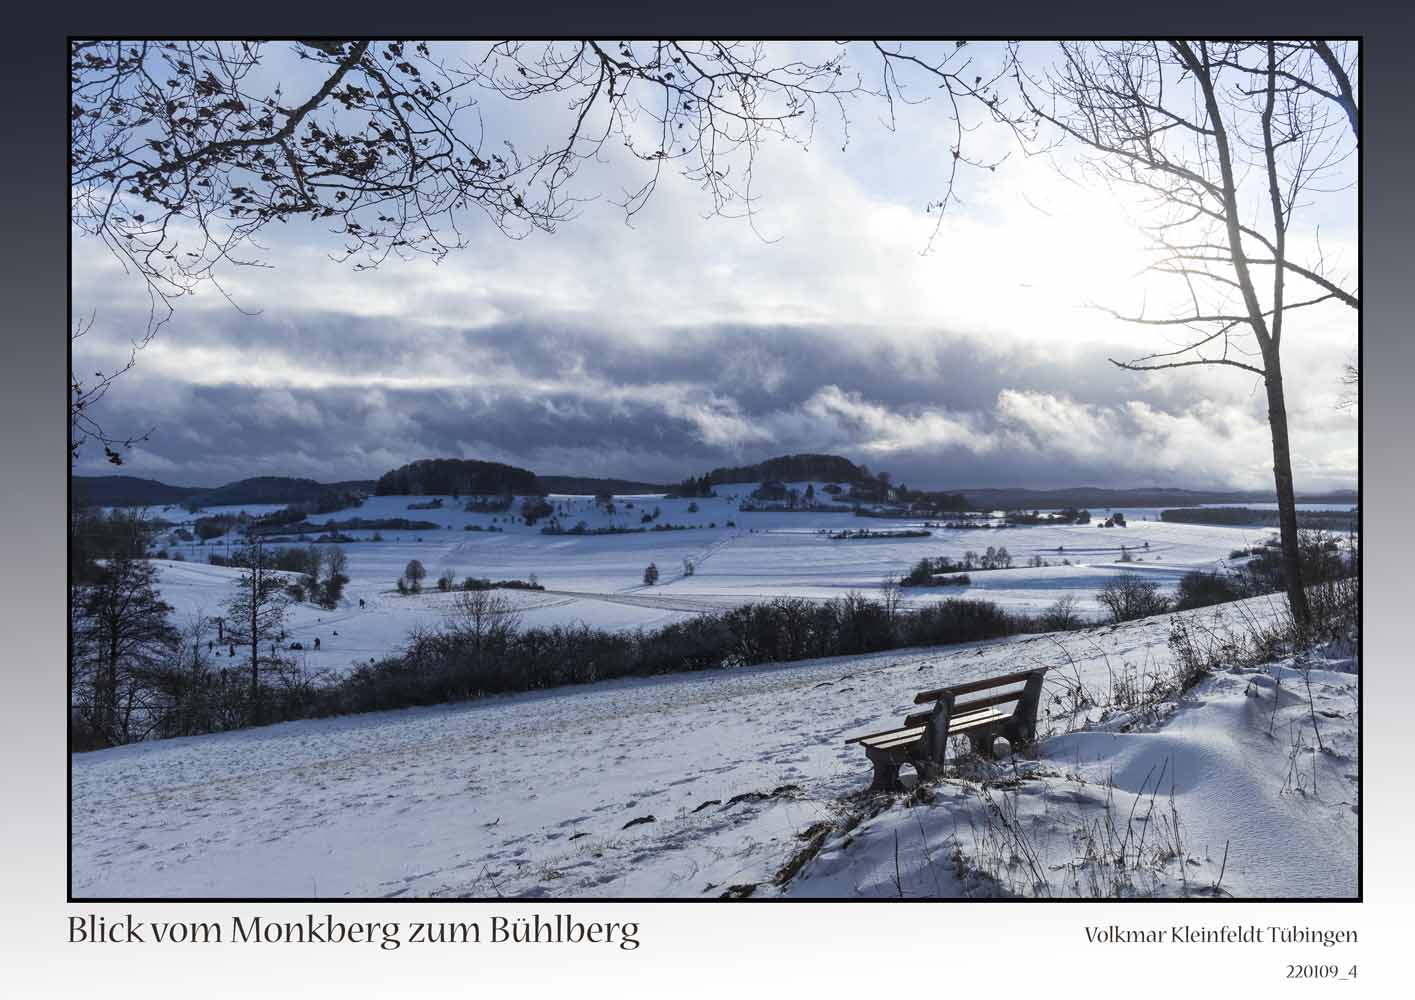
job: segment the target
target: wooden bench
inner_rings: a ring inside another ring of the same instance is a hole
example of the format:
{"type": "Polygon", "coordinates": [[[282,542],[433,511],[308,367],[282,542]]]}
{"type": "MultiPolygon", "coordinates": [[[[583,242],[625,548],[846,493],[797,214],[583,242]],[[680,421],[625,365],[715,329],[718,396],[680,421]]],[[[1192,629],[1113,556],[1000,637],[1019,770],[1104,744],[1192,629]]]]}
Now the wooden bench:
{"type": "Polygon", "coordinates": [[[1006,737],[1013,748],[1033,742],[1045,668],[1039,668],[917,693],[914,704],[934,703],[932,708],[906,716],[902,727],[858,736],[845,742],[862,744],[875,769],[871,791],[899,791],[899,771],[902,764],[910,764],[922,780],[937,776],[943,764],[949,736],[967,736],[977,754],[991,757],[993,741],[999,736],[1006,737]],[[960,702],[959,697],[1019,684],[1020,688],[960,702]],[[1004,711],[1000,706],[1015,702],[1011,711],[1004,711]]]}

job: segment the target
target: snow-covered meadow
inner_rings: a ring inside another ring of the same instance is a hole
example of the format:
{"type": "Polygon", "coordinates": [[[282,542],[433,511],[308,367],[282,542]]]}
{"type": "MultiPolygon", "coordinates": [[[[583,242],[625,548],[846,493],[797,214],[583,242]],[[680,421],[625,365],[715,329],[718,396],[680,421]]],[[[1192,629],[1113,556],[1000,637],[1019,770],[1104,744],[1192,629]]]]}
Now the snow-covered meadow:
{"type": "MultiPolygon", "coordinates": [[[[1357,892],[1358,666],[1350,650],[1332,650],[1303,663],[1219,671],[1174,702],[1130,713],[1115,708],[1117,686],[1172,671],[1171,614],[1140,621],[974,644],[598,683],[452,705],[289,723],[73,755],[73,892],[80,897],[260,896],[321,897],[563,896],[576,897],[1127,895],[1349,896],[1357,892]],[[945,781],[895,798],[865,796],[871,767],[846,737],[896,724],[918,690],[1035,667],[1050,666],[1036,755],[971,763],[945,781]]],[[[435,530],[346,530],[349,584],[337,609],[292,604],[286,628],[307,673],[336,673],[397,650],[412,630],[442,622],[455,598],[429,585],[441,574],[540,581],[545,591],[504,590],[529,626],[581,621],[603,628],[638,628],[780,595],[819,599],[871,592],[918,560],[1006,546],[1014,568],[972,572],[970,587],[907,588],[904,606],[968,595],[1035,612],[1070,594],[1082,612],[1099,621],[1095,592],[1115,573],[1142,574],[1171,589],[1185,571],[1217,568],[1270,529],[1161,523],[1157,510],[1125,510],[1128,528],[1069,525],[932,531],[927,537],[830,539],[839,530],[901,531],[922,523],[824,512],[740,512],[750,485],[722,488],[718,498],[617,497],[613,514],[588,497],[550,497],[562,525],[639,527],[646,512],[686,530],[551,536],[509,514],[468,513],[448,497],[438,509],[409,510],[431,497],[379,497],[311,521],[403,518],[436,522],[435,530]],[[400,594],[394,584],[411,558],[428,569],[422,594],[400,594]],[[662,571],[656,587],[642,583],[649,561],[662,571]]],[[[170,527],[156,541],[184,558],[159,560],[161,592],[181,626],[218,617],[240,571],[204,561],[240,539],[174,544],[170,527]]],[[[1276,595],[1182,615],[1217,633],[1243,631],[1283,613],[1276,595]]],[[[151,513],[173,523],[193,518],[169,507],[151,513]]]]}
{"type": "MultiPolygon", "coordinates": [[[[493,579],[537,579],[545,591],[504,591],[528,626],[581,622],[609,629],[652,627],[691,615],[784,595],[824,600],[855,590],[874,595],[887,575],[904,575],[919,558],[955,557],[992,546],[1008,548],[1014,568],[972,573],[970,586],[906,589],[905,607],[952,597],[982,597],[1014,610],[1038,611],[1069,594],[1083,615],[1101,617],[1095,594],[1108,578],[1120,573],[1143,574],[1171,590],[1185,571],[1216,568],[1234,551],[1260,542],[1271,534],[1270,528],[1171,524],[1158,521],[1159,509],[1126,509],[1126,528],[1097,528],[1112,510],[1093,510],[1093,524],[955,531],[933,526],[929,538],[831,539],[828,534],[844,530],[896,531],[923,528],[923,521],[855,517],[848,513],[737,510],[754,485],[719,486],[717,498],[616,497],[613,515],[589,497],[549,497],[566,529],[583,520],[589,528],[683,525],[688,529],[600,535],[547,535],[511,514],[469,513],[449,497],[439,509],[409,510],[434,498],[417,496],[370,497],[361,507],[312,517],[310,521],[399,518],[436,523],[437,530],[345,531],[357,541],[343,544],[351,579],[339,608],[330,611],[309,603],[292,606],[287,617],[289,638],[305,647],[297,656],[308,672],[339,672],[397,649],[412,630],[441,622],[452,605],[452,596],[437,592],[432,582],[444,572],[493,579]],[[411,559],[422,561],[428,573],[422,594],[400,595],[394,585],[411,559]],[[658,585],[644,586],[643,571],[651,561],[661,570],[658,585]],[[652,524],[642,524],[644,513],[661,512],[652,524]],[[1049,565],[1027,567],[1035,556],[1049,565]],[[1123,545],[1132,561],[1121,562],[1123,545]]],[[[236,533],[201,544],[173,542],[170,529],[159,536],[158,545],[184,561],[160,560],[160,587],[179,624],[220,616],[240,570],[207,564],[208,553],[225,554],[241,542],[236,533]]],[[[152,515],[177,524],[193,520],[179,508],[151,508],[152,515]]],[[[263,514],[279,507],[248,505],[201,512],[263,514]]]]}
{"type": "MultiPolygon", "coordinates": [[[[1329,650],[1295,670],[1292,661],[1216,674],[1154,713],[1076,712],[1068,694],[1078,682],[1103,698],[1126,674],[1165,672],[1173,662],[1169,615],[1113,626],[967,645],[588,685],[463,704],[276,725],[223,734],[137,744],[72,757],[72,877],[75,896],[509,897],[948,896],[989,894],[1088,895],[1113,891],[1160,895],[1347,896],[1357,893],[1358,674],[1350,650],[1329,650]],[[864,797],[870,766],[847,736],[893,724],[921,689],[1037,665],[1050,665],[1036,758],[978,764],[940,783],[925,796],[864,797]],[[1107,849],[1133,860],[1122,874],[1104,863],[1107,849]]],[[[1189,613],[1210,630],[1240,630],[1281,612],[1281,600],[1266,598],[1189,613]]]]}

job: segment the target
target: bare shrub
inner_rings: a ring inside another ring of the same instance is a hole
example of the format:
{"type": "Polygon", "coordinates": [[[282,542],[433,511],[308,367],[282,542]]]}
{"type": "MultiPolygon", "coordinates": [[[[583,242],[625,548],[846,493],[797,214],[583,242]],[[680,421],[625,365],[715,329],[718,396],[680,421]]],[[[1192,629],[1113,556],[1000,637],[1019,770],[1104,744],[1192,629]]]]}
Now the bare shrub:
{"type": "Polygon", "coordinates": [[[458,591],[445,635],[469,644],[474,652],[479,654],[489,649],[498,649],[505,646],[510,637],[519,629],[521,618],[513,603],[505,596],[489,590],[458,591]]]}
{"type": "Polygon", "coordinates": [[[1080,613],[1077,609],[1077,599],[1072,594],[1066,594],[1041,613],[1040,622],[1045,631],[1061,631],[1077,628],[1081,623],[1080,613]]]}
{"type": "Polygon", "coordinates": [[[1113,622],[1127,621],[1164,613],[1170,609],[1170,600],[1159,592],[1159,583],[1126,572],[1108,581],[1096,595],[1097,600],[1107,609],[1113,622]]]}

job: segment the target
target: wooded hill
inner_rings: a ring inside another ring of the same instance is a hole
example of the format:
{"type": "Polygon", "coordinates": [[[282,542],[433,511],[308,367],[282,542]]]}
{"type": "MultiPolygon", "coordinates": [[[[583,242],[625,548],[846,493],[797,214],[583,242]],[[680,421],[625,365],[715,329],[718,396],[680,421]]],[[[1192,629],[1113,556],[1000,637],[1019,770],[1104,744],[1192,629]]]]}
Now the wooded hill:
{"type": "Polygon", "coordinates": [[[217,487],[189,487],[169,485],[158,481],[126,476],[73,477],[71,481],[74,503],[78,506],[122,507],[158,505],[179,505],[212,506],[246,504],[264,504],[317,503],[358,492],[367,493],[373,490],[373,481],[353,481],[325,484],[309,479],[273,476],[243,479],[217,487]]]}
{"type": "Polygon", "coordinates": [[[868,469],[837,455],[803,453],[776,457],[753,465],[716,468],[707,475],[711,484],[727,484],[774,481],[783,482],[796,482],[815,481],[848,484],[859,482],[869,478],[868,469]]]}
{"type": "Polygon", "coordinates": [[[422,459],[385,473],[376,481],[375,495],[409,495],[432,494],[487,495],[506,493],[516,495],[537,495],[545,492],[535,472],[501,463],[462,459],[422,459]]]}

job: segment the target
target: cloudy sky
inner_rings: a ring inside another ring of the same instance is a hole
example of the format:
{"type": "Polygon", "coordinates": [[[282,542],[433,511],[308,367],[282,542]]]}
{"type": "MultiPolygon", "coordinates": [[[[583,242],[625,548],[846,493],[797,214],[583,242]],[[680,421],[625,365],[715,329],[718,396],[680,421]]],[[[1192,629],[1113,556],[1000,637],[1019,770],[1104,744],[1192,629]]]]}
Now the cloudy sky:
{"type": "MultiPolygon", "coordinates": [[[[76,472],[120,472],[189,485],[214,485],[254,474],[366,479],[418,457],[455,456],[513,462],[541,473],[616,476],[661,482],[791,451],[834,451],[918,487],[1107,485],[1266,488],[1273,482],[1264,391],[1254,376],[1212,367],[1140,376],[1107,363],[1166,348],[1164,332],[1118,323],[1089,304],[1133,308],[1153,294],[1127,195],[1087,180],[1068,153],[1029,157],[1015,150],[995,172],[971,172],[935,241],[926,203],[939,194],[951,137],[938,104],[900,105],[893,130],[874,103],[851,108],[848,146],[837,122],[823,119],[808,148],[768,142],[756,165],[756,224],[716,217],[694,183],[668,175],[631,226],[611,200],[642,168],[612,155],[585,173],[576,192],[591,199],[557,232],[513,240],[469,216],[469,245],[441,262],[396,260],[362,273],[330,259],[334,238],[314,225],[269,226],[260,237],[272,269],[228,269],[221,279],[239,310],[212,288],[188,298],[103,402],[102,423],[119,435],[154,428],[117,471],[86,450],[76,472]]],[[[1354,487],[1357,475],[1356,415],[1339,407],[1341,365],[1356,354],[1356,313],[1338,305],[1292,313],[1282,347],[1298,489],[1354,487]]],[[[142,328],[148,305],[142,287],[94,240],[74,240],[73,309],[97,324],[74,348],[75,369],[111,368],[142,328]]],[[[1355,190],[1319,196],[1307,216],[1321,223],[1321,248],[1335,270],[1356,274],[1355,190]]],[[[1012,149],[1004,132],[981,129],[974,151],[998,156],[1012,149]]],[[[488,102],[485,119],[514,133],[519,120],[488,102]]],[[[530,129],[554,127],[552,107],[530,129]]]]}

